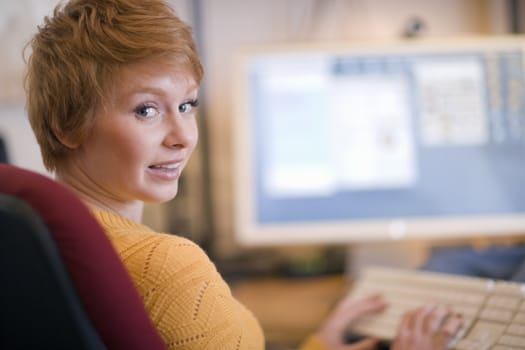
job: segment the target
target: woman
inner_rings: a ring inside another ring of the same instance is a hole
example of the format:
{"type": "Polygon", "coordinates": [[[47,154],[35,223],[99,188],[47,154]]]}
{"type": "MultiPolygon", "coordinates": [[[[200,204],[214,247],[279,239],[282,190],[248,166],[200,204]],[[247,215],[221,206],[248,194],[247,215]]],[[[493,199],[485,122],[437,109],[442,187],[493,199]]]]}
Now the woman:
{"type": "MultiPolygon", "coordinates": [[[[57,8],[52,17],[47,18],[32,40],[26,80],[27,109],[31,124],[40,145],[45,167],[56,174],[56,178],[74,191],[90,208],[110,238],[136,285],[150,315],[169,349],[264,349],[264,338],[258,322],[248,310],[233,298],[229,288],[203,251],[193,243],[177,236],[157,233],[140,224],[144,202],[164,202],[176,197],[180,175],[197,143],[198,135],[196,120],[197,95],[203,72],[190,30],[163,0],[73,0],[57,8]]],[[[370,339],[351,345],[343,345],[342,336],[348,324],[366,314],[386,307],[379,297],[371,297],[361,301],[343,300],[321,329],[303,344],[303,349],[373,349],[378,341],[370,339]]],[[[439,326],[448,313],[427,309],[407,315],[393,348],[402,349],[442,349],[447,339],[460,325],[456,318],[447,318],[444,327],[439,326]],[[436,327],[427,327],[433,321],[436,327]]]]}

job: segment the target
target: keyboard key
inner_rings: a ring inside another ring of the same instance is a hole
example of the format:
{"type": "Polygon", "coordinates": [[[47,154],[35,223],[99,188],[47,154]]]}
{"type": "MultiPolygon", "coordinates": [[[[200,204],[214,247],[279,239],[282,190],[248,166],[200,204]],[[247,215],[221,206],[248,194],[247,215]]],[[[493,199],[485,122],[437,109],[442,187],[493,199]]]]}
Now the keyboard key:
{"type": "Polygon", "coordinates": [[[514,324],[510,324],[506,330],[506,334],[519,335],[525,335],[525,325],[514,324]]]}
{"type": "Polygon", "coordinates": [[[463,339],[456,343],[456,344],[453,348],[453,349],[460,350],[485,350],[480,348],[479,342],[466,339],[463,339]]]}
{"type": "Polygon", "coordinates": [[[478,321],[467,335],[464,339],[477,343],[479,347],[490,346],[496,343],[499,338],[504,332],[506,325],[499,323],[482,321],[478,321]]]}
{"type": "Polygon", "coordinates": [[[480,315],[480,319],[495,321],[503,322],[507,323],[511,321],[514,315],[514,311],[504,310],[490,307],[486,307],[488,308],[483,309],[480,315]]]}
{"type": "Polygon", "coordinates": [[[514,317],[513,323],[525,324],[525,313],[519,312],[521,313],[516,314],[515,319],[514,317]]]}
{"type": "Polygon", "coordinates": [[[519,306],[521,301],[519,297],[497,296],[491,296],[487,301],[487,306],[499,307],[511,310],[516,310],[519,306]]]}
{"type": "Polygon", "coordinates": [[[503,281],[497,281],[493,290],[494,295],[495,294],[502,295],[506,295],[520,297],[524,297],[525,295],[525,284],[503,281]]]}
{"type": "Polygon", "coordinates": [[[525,349],[525,337],[522,336],[504,335],[498,340],[498,345],[501,345],[512,346],[520,348],[525,349]]]}

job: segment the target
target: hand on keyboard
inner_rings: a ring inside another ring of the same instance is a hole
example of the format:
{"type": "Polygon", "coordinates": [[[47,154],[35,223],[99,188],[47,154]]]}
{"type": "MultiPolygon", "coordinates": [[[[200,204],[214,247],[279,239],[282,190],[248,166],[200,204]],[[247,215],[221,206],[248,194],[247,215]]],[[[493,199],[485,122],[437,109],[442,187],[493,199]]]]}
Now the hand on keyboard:
{"type": "Polygon", "coordinates": [[[367,338],[351,345],[344,343],[344,335],[349,325],[368,315],[373,315],[383,310],[386,306],[384,301],[378,294],[364,298],[353,298],[347,297],[340,302],[324,323],[318,332],[318,335],[329,349],[334,350],[372,350],[376,348],[380,340],[373,338],[367,338]]]}
{"type": "Polygon", "coordinates": [[[460,329],[463,323],[462,317],[451,312],[449,308],[443,305],[431,303],[414,310],[407,312],[403,315],[391,348],[393,350],[423,350],[446,349],[449,343],[460,329]]]}
{"type": "MultiPolygon", "coordinates": [[[[413,310],[431,302],[447,305],[453,312],[464,316],[461,328],[449,343],[447,348],[458,350],[525,350],[525,285],[520,283],[421,271],[380,267],[372,267],[364,270],[352,284],[351,297],[356,298],[380,292],[388,306],[383,312],[363,317],[351,327],[351,333],[363,336],[371,336],[390,341],[400,349],[410,345],[402,336],[399,326],[403,321],[408,329],[416,327],[432,329],[436,325],[429,321],[425,327],[425,317],[409,314],[403,318],[407,311],[413,310]]],[[[458,327],[453,318],[448,318],[443,325],[443,330],[453,332],[458,327]]],[[[425,349],[422,347],[413,345],[412,349],[425,349]]],[[[429,310],[420,309],[421,313],[430,312],[429,310]]],[[[435,341],[447,343],[437,337],[435,341]]]]}
{"type": "MultiPolygon", "coordinates": [[[[452,314],[445,306],[434,304],[428,304],[420,308],[405,313],[400,323],[397,335],[392,345],[392,350],[441,350],[445,349],[450,340],[458,331],[462,323],[462,318],[452,314]]],[[[365,318],[379,314],[388,307],[381,295],[372,295],[364,298],[346,297],[339,303],[320,329],[318,335],[330,350],[370,350],[377,349],[381,342],[380,338],[365,338],[351,344],[345,344],[343,336],[351,325],[365,318]]]]}

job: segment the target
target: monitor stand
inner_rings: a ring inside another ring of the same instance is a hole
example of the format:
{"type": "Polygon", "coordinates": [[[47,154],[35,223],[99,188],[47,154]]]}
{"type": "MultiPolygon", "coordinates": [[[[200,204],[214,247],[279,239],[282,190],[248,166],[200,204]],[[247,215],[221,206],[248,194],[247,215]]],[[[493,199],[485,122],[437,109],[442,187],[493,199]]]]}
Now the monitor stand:
{"type": "Polygon", "coordinates": [[[417,241],[394,241],[390,242],[366,243],[358,243],[350,245],[347,250],[345,272],[350,279],[355,278],[363,268],[373,265],[386,266],[405,268],[416,268],[422,265],[427,258],[430,247],[428,243],[417,241]]]}

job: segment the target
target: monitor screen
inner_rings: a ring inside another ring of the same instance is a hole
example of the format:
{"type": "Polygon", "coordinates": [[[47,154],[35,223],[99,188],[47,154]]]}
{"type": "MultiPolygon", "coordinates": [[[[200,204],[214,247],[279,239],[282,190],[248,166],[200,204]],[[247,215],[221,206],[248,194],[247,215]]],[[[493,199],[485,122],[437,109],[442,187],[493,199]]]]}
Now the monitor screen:
{"type": "Polygon", "coordinates": [[[311,45],[247,49],[240,53],[235,65],[234,115],[235,163],[235,233],[240,242],[247,244],[286,244],[382,241],[397,239],[432,239],[525,233],[525,82],[524,78],[525,40],[521,37],[485,37],[441,42],[425,40],[373,45],[311,45]]]}

